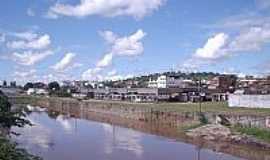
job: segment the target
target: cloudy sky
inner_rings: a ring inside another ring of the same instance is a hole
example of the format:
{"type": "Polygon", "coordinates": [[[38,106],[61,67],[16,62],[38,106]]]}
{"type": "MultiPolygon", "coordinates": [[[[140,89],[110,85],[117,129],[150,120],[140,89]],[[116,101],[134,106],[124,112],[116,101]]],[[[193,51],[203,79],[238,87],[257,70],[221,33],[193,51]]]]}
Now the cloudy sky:
{"type": "Polygon", "coordinates": [[[0,2],[0,80],[17,80],[20,84],[29,81],[46,81],[69,79],[99,80],[124,78],[137,75],[174,70],[193,71],[209,71],[225,73],[254,74],[265,74],[270,72],[270,0],[177,0],[37,0],[9,0],[0,2]]]}

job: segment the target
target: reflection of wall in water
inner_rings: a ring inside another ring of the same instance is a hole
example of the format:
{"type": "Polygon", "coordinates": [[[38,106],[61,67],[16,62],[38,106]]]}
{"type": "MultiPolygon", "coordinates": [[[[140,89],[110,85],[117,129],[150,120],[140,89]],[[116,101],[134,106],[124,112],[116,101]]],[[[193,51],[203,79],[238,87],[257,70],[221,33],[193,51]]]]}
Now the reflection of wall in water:
{"type": "MultiPolygon", "coordinates": [[[[53,106],[48,106],[50,111],[56,111],[64,113],[72,117],[86,119],[94,121],[102,122],[106,123],[106,126],[110,126],[109,128],[111,136],[119,136],[117,133],[117,129],[115,130],[115,126],[121,126],[127,128],[131,128],[147,133],[163,136],[174,139],[178,139],[183,142],[192,143],[198,146],[198,148],[209,148],[214,150],[217,152],[221,152],[230,154],[237,155],[244,158],[258,160],[265,159],[270,154],[266,154],[265,151],[258,149],[254,148],[251,150],[240,145],[236,144],[221,143],[211,142],[200,142],[189,139],[184,135],[178,131],[178,129],[174,126],[170,126],[157,123],[151,123],[151,121],[146,122],[138,120],[122,118],[116,115],[93,112],[89,107],[85,107],[76,105],[66,105],[61,107],[53,106]]],[[[133,149],[137,149],[136,151],[139,157],[140,153],[139,150],[138,145],[135,145],[133,149]]],[[[107,151],[110,152],[110,146],[108,146],[107,151]]],[[[201,158],[201,155],[198,155],[197,158],[201,158]]],[[[117,145],[117,141],[115,141],[115,145],[117,145]]],[[[198,152],[199,154],[199,149],[198,152]]]]}
{"type": "MultiPolygon", "coordinates": [[[[116,116],[126,119],[135,120],[146,122],[156,123],[166,125],[173,127],[180,127],[183,123],[187,123],[191,121],[199,121],[199,112],[184,112],[182,113],[178,112],[170,111],[166,109],[163,110],[159,108],[157,111],[154,107],[139,107],[134,104],[133,105],[122,103],[97,102],[83,101],[56,99],[50,99],[48,100],[38,102],[40,106],[46,106],[50,108],[59,109],[64,113],[71,113],[75,115],[82,115],[82,110],[86,110],[88,112],[92,112],[99,113],[107,115],[116,116]]],[[[263,128],[269,128],[270,124],[269,123],[270,116],[247,115],[227,114],[222,114],[222,116],[229,120],[233,124],[241,124],[247,126],[263,128]]],[[[216,123],[216,117],[221,114],[212,113],[204,113],[210,123],[216,123]]]]}

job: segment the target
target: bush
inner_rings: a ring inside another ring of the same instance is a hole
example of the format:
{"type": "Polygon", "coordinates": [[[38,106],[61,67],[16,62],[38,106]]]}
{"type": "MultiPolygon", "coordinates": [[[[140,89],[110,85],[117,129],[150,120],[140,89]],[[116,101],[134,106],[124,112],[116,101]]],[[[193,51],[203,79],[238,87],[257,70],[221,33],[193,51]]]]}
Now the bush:
{"type": "Polygon", "coordinates": [[[8,98],[2,93],[0,93],[0,127],[5,129],[9,129],[13,126],[20,127],[22,127],[26,125],[31,125],[30,121],[29,121],[25,119],[26,115],[23,113],[21,109],[16,109],[12,110],[11,108],[11,104],[8,102],[8,98]]]}
{"type": "Polygon", "coordinates": [[[199,118],[200,123],[203,124],[208,124],[208,120],[206,116],[202,113],[200,113],[199,118]]]}
{"type": "MultiPolygon", "coordinates": [[[[0,129],[3,129],[9,132],[7,133],[10,134],[10,128],[13,126],[22,127],[26,125],[31,125],[30,121],[24,119],[26,115],[20,109],[14,110],[11,109],[11,105],[8,101],[8,99],[1,91],[0,94],[0,129]]],[[[38,157],[31,155],[28,153],[23,149],[17,148],[17,144],[11,142],[5,137],[8,135],[0,135],[0,160],[41,160],[38,157]]]]}
{"type": "Polygon", "coordinates": [[[69,93],[63,90],[58,90],[56,91],[50,91],[49,95],[51,96],[62,97],[71,97],[71,93],[69,93]]]}
{"type": "Polygon", "coordinates": [[[253,136],[259,139],[264,140],[268,142],[270,142],[270,132],[269,130],[253,127],[247,127],[239,125],[237,125],[233,127],[233,129],[240,133],[253,136]]]}
{"type": "Polygon", "coordinates": [[[23,149],[17,148],[17,145],[15,143],[11,143],[10,141],[2,137],[0,137],[0,160],[41,160],[41,158],[31,155],[28,153],[23,149]]]}

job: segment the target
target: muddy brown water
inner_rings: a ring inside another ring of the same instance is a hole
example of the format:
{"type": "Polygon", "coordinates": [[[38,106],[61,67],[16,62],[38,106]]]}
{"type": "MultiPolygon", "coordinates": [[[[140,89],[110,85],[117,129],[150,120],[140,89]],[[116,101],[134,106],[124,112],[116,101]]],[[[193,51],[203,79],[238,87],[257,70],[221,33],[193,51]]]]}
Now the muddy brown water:
{"type": "Polygon", "coordinates": [[[191,140],[188,138],[176,128],[153,123],[149,123],[125,119],[114,116],[85,111],[81,112],[76,110],[62,111],[58,109],[34,107],[27,105],[31,111],[27,117],[34,125],[23,128],[11,128],[14,131],[22,135],[12,137],[20,146],[27,149],[30,153],[41,156],[46,160],[87,160],[91,159],[98,160],[117,160],[121,159],[128,160],[162,160],[166,159],[173,160],[237,160],[243,159],[266,160],[270,159],[270,152],[261,150],[258,148],[252,148],[245,146],[240,146],[236,144],[230,144],[210,142],[200,142],[191,140]]]}

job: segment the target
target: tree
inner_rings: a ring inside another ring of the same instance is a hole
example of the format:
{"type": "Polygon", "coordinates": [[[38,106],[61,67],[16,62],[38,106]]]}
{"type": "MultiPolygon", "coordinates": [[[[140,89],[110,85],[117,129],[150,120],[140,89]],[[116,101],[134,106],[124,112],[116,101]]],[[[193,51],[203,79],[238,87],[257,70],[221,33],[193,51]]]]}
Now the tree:
{"type": "Polygon", "coordinates": [[[7,85],[7,81],[4,80],[3,82],[3,86],[6,87],[7,85]]]}
{"type": "Polygon", "coordinates": [[[34,87],[33,83],[29,82],[24,85],[24,90],[28,90],[29,88],[33,88],[34,87]]]}
{"type": "Polygon", "coordinates": [[[10,81],[10,87],[16,88],[16,81],[12,81],[11,83],[10,81]]]}
{"type": "MultiPolygon", "coordinates": [[[[8,98],[3,94],[1,90],[0,91],[0,128],[3,132],[3,129],[6,130],[8,135],[10,134],[10,128],[13,126],[22,127],[26,125],[31,125],[30,121],[24,119],[26,115],[23,113],[21,109],[14,110],[13,108],[11,111],[11,105],[8,101],[8,98]]],[[[17,147],[17,144],[12,142],[7,138],[4,136],[8,136],[0,132],[0,160],[41,160],[41,158],[34,156],[30,154],[25,150],[17,147]]],[[[16,135],[18,134],[13,133],[16,135]]]]}
{"type": "Polygon", "coordinates": [[[59,86],[58,82],[54,81],[55,82],[50,82],[48,85],[49,89],[54,91],[59,90],[60,90],[60,84],[59,86]]]}
{"type": "Polygon", "coordinates": [[[31,125],[30,121],[29,121],[25,119],[26,115],[23,113],[21,109],[15,109],[11,110],[11,105],[8,101],[8,99],[0,90],[0,128],[2,128],[8,131],[12,126],[21,127],[25,126],[26,125],[31,125]]]}
{"type": "Polygon", "coordinates": [[[24,149],[18,148],[16,143],[13,143],[8,140],[8,139],[1,137],[0,138],[0,159],[3,160],[42,160],[42,159],[36,156],[30,154],[24,149]]]}
{"type": "Polygon", "coordinates": [[[32,88],[38,88],[45,89],[46,88],[46,84],[45,84],[41,82],[37,82],[33,84],[34,87],[32,88]]]}

